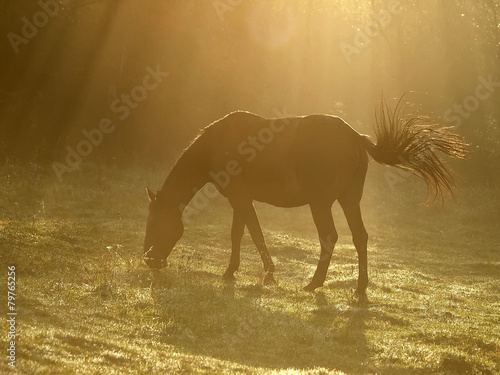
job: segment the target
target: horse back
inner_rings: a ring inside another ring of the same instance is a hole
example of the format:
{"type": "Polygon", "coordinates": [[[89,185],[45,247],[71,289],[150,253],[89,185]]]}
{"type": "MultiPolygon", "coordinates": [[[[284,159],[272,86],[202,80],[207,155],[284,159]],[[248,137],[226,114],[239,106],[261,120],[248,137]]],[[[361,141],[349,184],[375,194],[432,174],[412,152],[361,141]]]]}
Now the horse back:
{"type": "Polygon", "coordinates": [[[206,128],[203,136],[208,138],[211,177],[224,195],[244,191],[250,198],[275,205],[288,207],[306,204],[319,195],[327,195],[333,198],[347,187],[366,156],[361,135],[338,117],[325,115],[316,115],[271,119],[245,112],[234,112],[206,128]]]}

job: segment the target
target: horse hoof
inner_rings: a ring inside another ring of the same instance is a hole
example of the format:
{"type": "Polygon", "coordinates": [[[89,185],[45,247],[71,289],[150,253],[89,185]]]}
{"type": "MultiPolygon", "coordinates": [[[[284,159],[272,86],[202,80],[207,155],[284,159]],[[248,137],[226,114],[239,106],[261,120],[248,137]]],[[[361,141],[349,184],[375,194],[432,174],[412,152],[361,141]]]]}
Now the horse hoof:
{"type": "Polygon", "coordinates": [[[366,305],[369,304],[369,301],[365,290],[358,290],[360,289],[356,290],[355,295],[358,299],[358,303],[362,305],[366,305]]]}
{"type": "Polygon", "coordinates": [[[223,280],[227,281],[228,282],[235,282],[235,278],[233,274],[229,272],[226,271],[222,276],[223,280]]]}
{"type": "Polygon", "coordinates": [[[273,285],[277,284],[272,273],[267,273],[264,278],[263,280],[263,284],[266,285],[273,285]]]}
{"type": "Polygon", "coordinates": [[[310,282],[308,285],[303,288],[304,291],[309,292],[314,292],[316,288],[323,286],[321,285],[317,285],[316,283],[310,282]]]}

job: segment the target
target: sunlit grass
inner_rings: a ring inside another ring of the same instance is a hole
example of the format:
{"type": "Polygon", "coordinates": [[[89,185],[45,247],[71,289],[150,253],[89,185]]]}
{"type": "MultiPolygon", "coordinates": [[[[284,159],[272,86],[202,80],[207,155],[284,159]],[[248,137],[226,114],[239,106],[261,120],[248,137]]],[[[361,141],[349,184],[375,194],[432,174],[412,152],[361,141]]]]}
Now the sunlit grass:
{"type": "MultiPolygon", "coordinates": [[[[193,220],[169,259],[169,268],[152,273],[140,261],[147,201],[143,190],[146,180],[158,179],[158,173],[110,170],[103,185],[96,185],[91,172],[77,172],[64,184],[51,186],[49,175],[36,196],[22,185],[31,180],[24,175],[10,180],[10,189],[2,188],[4,213],[0,221],[2,269],[9,263],[17,264],[19,321],[18,371],[25,374],[124,373],[182,373],[359,374],[463,373],[494,374],[500,370],[499,260],[498,233],[493,219],[478,221],[480,208],[484,216],[497,211],[498,200],[487,206],[472,192],[468,192],[462,205],[444,208],[414,206],[416,198],[386,197],[381,207],[371,208],[377,182],[367,186],[365,218],[370,235],[369,262],[371,282],[368,291],[369,305],[360,304],[353,295],[357,274],[357,260],[346,224],[335,209],[340,237],[325,286],[312,295],[301,290],[314,272],[319,249],[308,209],[280,210],[258,205],[269,246],[277,265],[277,286],[262,286],[262,263],[247,235],[243,242],[241,267],[235,284],[227,284],[220,279],[230,257],[230,211],[225,202],[217,200],[193,220]]],[[[6,333],[6,323],[1,319],[0,329],[6,333]]],[[[7,371],[6,362],[1,362],[0,371],[7,371]]],[[[5,334],[0,343],[5,346],[5,334]]]]}

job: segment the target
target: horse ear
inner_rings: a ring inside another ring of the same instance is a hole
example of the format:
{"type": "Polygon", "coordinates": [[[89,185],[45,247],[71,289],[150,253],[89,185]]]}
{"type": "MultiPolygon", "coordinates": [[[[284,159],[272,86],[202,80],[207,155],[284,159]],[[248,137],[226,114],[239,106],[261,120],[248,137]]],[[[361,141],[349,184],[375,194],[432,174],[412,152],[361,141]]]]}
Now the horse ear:
{"type": "Polygon", "coordinates": [[[156,200],[156,197],[154,193],[147,187],[146,186],[146,190],[148,197],[148,198],[150,202],[156,200]]]}

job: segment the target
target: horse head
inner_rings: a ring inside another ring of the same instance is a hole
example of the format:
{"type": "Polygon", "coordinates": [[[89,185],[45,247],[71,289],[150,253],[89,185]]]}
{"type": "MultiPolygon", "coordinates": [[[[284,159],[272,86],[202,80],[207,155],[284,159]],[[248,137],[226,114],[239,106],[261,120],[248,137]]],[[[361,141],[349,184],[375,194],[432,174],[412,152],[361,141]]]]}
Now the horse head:
{"type": "Polygon", "coordinates": [[[167,202],[160,198],[158,193],[154,194],[149,188],[146,188],[149,201],[149,213],[146,226],[146,234],[144,244],[144,252],[143,256],[144,260],[149,267],[158,269],[166,266],[166,259],[177,242],[182,236],[184,229],[179,210],[168,206],[167,202]]]}

